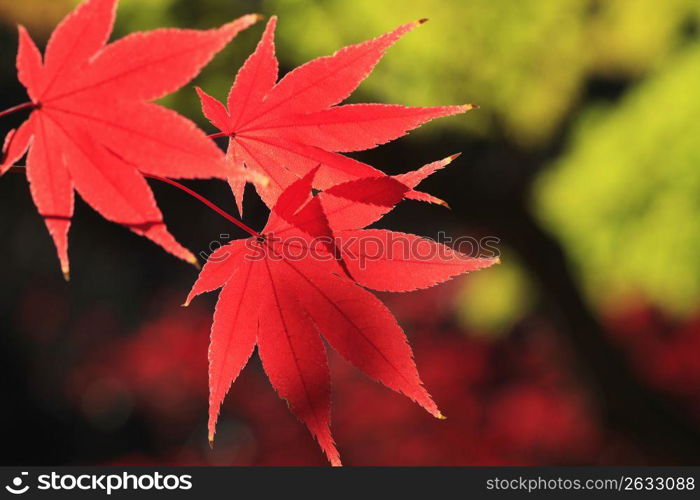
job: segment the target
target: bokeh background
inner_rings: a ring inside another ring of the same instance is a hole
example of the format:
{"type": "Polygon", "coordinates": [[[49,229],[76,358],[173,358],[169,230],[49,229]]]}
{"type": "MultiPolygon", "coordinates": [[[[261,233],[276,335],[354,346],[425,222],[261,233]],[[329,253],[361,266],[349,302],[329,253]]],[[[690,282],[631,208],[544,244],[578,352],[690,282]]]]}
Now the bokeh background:
{"type": "MultiPolygon", "coordinates": [[[[487,0],[339,1],[121,0],[115,35],[163,26],[211,28],[247,12],[280,15],[277,50],[283,70],[424,16],[431,21],[395,45],[351,100],[424,105],[479,103],[478,111],[432,123],[394,143],[357,156],[392,174],[462,151],[461,159],[426,183],[429,191],[449,201],[453,210],[407,202],[382,222],[385,226],[426,235],[498,236],[504,264],[424,292],[383,296],[409,334],[424,381],[449,419],[434,421],[412,403],[365,378],[337,356],[331,356],[334,395],[333,428],[345,463],[352,465],[587,464],[700,464],[700,51],[700,3],[694,0],[570,0],[566,2],[487,0]]],[[[63,282],[49,236],[32,203],[24,177],[9,173],[0,179],[0,383],[3,464],[162,464],[325,465],[325,460],[308,433],[286,410],[265,379],[256,356],[232,390],[224,406],[214,451],[206,445],[206,351],[215,295],[199,299],[187,310],[179,307],[197,272],[143,239],[102,219],[79,200],[71,235],[72,281],[63,282]]],[[[27,99],[15,76],[16,24],[23,23],[42,44],[57,21],[75,5],[74,0],[0,0],[0,110],[27,99]]],[[[225,221],[170,186],[152,184],[172,232],[190,249],[205,252],[223,234],[242,236],[225,221]]],[[[263,23],[239,35],[195,81],[216,97],[224,97],[237,69],[256,45],[263,23]]],[[[209,131],[191,85],[164,100],[209,131]]],[[[199,181],[188,184],[231,211],[236,209],[225,182],[199,181]]],[[[246,222],[260,228],[268,214],[250,190],[246,222]]],[[[2,134],[24,117],[3,117],[2,134]]]]}

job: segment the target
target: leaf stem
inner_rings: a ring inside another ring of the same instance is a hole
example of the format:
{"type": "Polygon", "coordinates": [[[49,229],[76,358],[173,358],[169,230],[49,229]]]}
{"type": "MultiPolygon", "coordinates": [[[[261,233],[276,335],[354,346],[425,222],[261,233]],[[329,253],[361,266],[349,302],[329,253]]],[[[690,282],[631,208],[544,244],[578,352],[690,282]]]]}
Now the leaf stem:
{"type": "MultiPolygon", "coordinates": [[[[160,181],[171,185],[190,195],[196,199],[252,236],[257,238],[261,237],[260,233],[251,228],[206,198],[180,183],[171,179],[155,175],[142,173],[145,177],[160,181]]],[[[25,174],[26,170],[25,166],[12,166],[9,171],[13,173],[21,173],[25,174]]]]}
{"type": "Polygon", "coordinates": [[[207,137],[214,139],[217,138],[226,137],[230,134],[228,134],[224,132],[219,132],[217,133],[209,134],[207,137]]]}
{"type": "Polygon", "coordinates": [[[3,111],[0,111],[0,117],[11,114],[24,109],[34,108],[35,104],[29,101],[17,105],[9,108],[3,111]]]}
{"type": "Polygon", "coordinates": [[[214,211],[254,237],[260,237],[260,234],[233,216],[228,213],[206,198],[180,183],[171,179],[154,175],[142,173],[145,177],[157,180],[171,185],[183,191],[201,202],[214,211]]]}

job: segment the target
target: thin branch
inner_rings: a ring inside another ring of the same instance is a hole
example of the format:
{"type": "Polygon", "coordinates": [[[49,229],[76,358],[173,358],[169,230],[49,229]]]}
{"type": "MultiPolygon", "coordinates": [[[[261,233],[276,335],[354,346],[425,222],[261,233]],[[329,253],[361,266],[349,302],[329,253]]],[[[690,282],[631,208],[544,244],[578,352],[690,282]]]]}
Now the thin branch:
{"type": "Polygon", "coordinates": [[[15,106],[9,108],[3,111],[0,111],[0,117],[1,117],[20,111],[20,110],[34,108],[35,104],[31,102],[28,101],[15,106]]]}
{"type": "Polygon", "coordinates": [[[207,137],[214,139],[216,138],[227,137],[229,134],[223,132],[219,132],[217,133],[209,134],[207,137]]]}
{"type": "Polygon", "coordinates": [[[141,173],[146,177],[164,182],[174,186],[200,201],[201,202],[214,211],[254,237],[260,237],[260,234],[213,203],[201,195],[180,183],[171,179],[154,175],[141,173]]]}

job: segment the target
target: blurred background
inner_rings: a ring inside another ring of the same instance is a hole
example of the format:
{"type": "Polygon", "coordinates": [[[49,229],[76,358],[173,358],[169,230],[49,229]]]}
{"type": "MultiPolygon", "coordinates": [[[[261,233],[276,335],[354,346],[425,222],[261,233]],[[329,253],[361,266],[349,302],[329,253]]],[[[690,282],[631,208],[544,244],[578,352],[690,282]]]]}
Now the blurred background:
{"type": "MultiPolygon", "coordinates": [[[[449,420],[437,422],[412,403],[365,378],[336,355],[331,356],[334,395],[333,429],[347,465],[700,464],[700,7],[696,0],[572,0],[565,2],[486,0],[337,1],[121,0],[114,36],[164,26],[212,28],[249,11],[280,16],[277,51],[283,70],[425,16],[431,21],[399,41],[350,100],[422,105],[478,103],[480,110],[432,123],[394,143],[356,156],[390,173],[404,172],[461,150],[460,160],[425,183],[426,190],[449,201],[452,210],[407,201],[380,224],[432,237],[438,234],[499,237],[503,264],[427,291],[382,296],[409,334],[424,381],[449,420]]],[[[78,199],[71,237],[72,281],[64,283],[50,238],[35,209],[24,177],[11,173],[0,178],[0,385],[3,464],[151,464],[324,465],[326,461],[305,428],[292,417],[267,382],[255,356],[224,403],[214,451],[206,443],[208,338],[215,294],[199,299],[187,309],[179,308],[197,272],[145,240],[99,217],[78,199]]],[[[0,110],[27,100],[15,74],[16,23],[25,24],[40,44],[76,2],[69,0],[0,0],[0,110]]],[[[243,236],[231,225],[179,191],[151,183],[173,235],[194,252],[207,252],[211,241],[243,236]]],[[[223,99],[239,66],[258,41],[264,22],[240,34],[194,82],[223,99]]],[[[191,85],[163,101],[210,131],[191,85]]],[[[226,184],[218,180],[187,183],[233,213],[235,205],[226,184]]],[[[268,213],[249,189],[246,223],[260,229],[268,213]]],[[[1,135],[25,117],[18,115],[1,119],[1,135]]]]}

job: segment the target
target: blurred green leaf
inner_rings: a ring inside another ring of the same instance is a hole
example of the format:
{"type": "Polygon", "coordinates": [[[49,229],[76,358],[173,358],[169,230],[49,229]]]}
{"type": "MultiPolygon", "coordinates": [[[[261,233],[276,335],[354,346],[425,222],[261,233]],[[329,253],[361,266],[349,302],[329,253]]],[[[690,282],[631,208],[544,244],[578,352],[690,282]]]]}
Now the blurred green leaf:
{"type": "Polygon", "coordinates": [[[700,46],[667,61],[659,72],[628,94],[621,104],[608,110],[598,109],[582,120],[567,152],[541,178],[536,190],[536,205],[542,220],[560,236],[578,268],[590,295],[595,301],[604,301],[632,294],[645,296],[673,311],[685,312],[700,300],[700,153],[700,102],[697,98],[697,90],[700,86],[700,46]]]}
{"type": "Polygon", "coordinates": [[[463,280],[464,286],[456,296],[455,304],[458,321],[468,332],[473,332],[479,335],[494,337],[505,333],[530,310],[534,302],[534,287],[529,276],[512,253],[508,253],[502,264],[492,267],[488,272],[471,274],[468,279],[463,280]]]}

